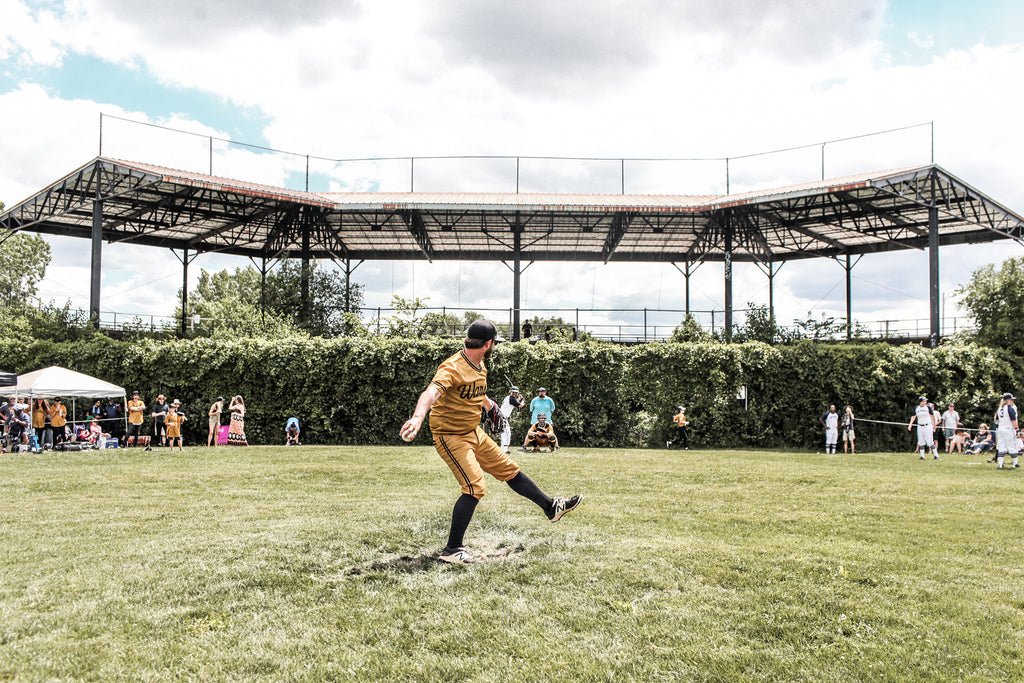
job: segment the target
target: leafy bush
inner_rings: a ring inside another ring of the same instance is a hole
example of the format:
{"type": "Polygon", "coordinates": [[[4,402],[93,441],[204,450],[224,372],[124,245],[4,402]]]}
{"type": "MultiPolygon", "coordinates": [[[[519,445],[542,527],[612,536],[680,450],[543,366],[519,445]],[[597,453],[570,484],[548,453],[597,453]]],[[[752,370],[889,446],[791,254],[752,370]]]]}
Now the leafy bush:
{"type": "MultiPolygon", "coordinates": [[[[552,344],[511,343],[499,345],[489,364],[489,394],[499,402],[514,382],[529,400],[543,384],[557,404],[552,421],[563,445],[580,447],[650,445],[660,444],[672,437],[672,417],[677,405],[686,405],[694,445],[708,447],[790,447],[817,449],[824,439],[818,419],[830,403],[852,405],[858,418],[906,423],[920,393],[936,399],[937,406],[953,400],[968,426],[989,417],[1002,391],[1013,389],[1024,375],[1017,357],[992,349],[953,343],[931,350],[916,346],[823,344],[804,340],[780,348],[761,343],[655,343],[630,347],[587,341],[552,344]],[[746,401],[736,398],[740,387],[746,387],[746,401]]],[[[247,430],[251,443],[283,443],[283,424],[291,414],[300,418],[306,443],[399,444],[398,430],[441,361],[462,347],[459,338],[406,339],[373,337],[256,339],[116,340],[100,334],[73,341],[3,339],[0,344],[6,370],[22,373],[55,364],[68,367],[140,392],[148,404],[159,392],[182,401],[190,421],[184,426],[187,443],[206,442],[206,410],[215,397],[242,394],[247,404],[247,430]]],[[[859,422],[858,450],[904,450],[911,443],[905,427],[859,422]]],[[[523,438],[530,412],[520,409],[512,417],[514,440],[523,438]]],[[[429,430],[424,429],[416,442],[430,443],[429,430]]]]}

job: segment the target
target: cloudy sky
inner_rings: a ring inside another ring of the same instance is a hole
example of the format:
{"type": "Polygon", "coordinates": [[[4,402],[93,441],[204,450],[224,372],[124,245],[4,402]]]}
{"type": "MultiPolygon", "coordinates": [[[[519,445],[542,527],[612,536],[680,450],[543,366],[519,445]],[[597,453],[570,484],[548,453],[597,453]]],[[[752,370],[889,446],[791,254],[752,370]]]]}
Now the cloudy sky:
{"type": "MultiPolygon", "coordinates": [[[[1024,190],[1014,162],[1024,154],[1020,76],[1024,71],[1024,3],[892,0],[545,1],[413,0],[180,0],[174,3],[132,0],[0,1],[0,200],[11,206],[98,155],[100,113],[104,113],[103,155],[205,172],[210,161],[206,140],[118,120],[124,118],[297,153],[270,154],[220,142],[213,145],[215,174],[302,188],[306,154],[332,159],[450,155],[699,158],[737,157],[895,129],[906,130],[826,146],[826,176],[887,169],[930,162],[933,121],[935,162],[1020,214],[1024,209],[1024,190]]],[[[524,275],[525,308],[683,308],[683,277],[672,265],[535,264],[524,275]]],[[[429,298],[430,305],[507,309],[511,302],[511,274],[501,263],[364,263],[356,272],[370,306],[387,306],[393,296],[429,298]]],[[[159,314],[172,312],[181,282],[181,264],[169,251],[114,244],[105,248],[102,305],[106,312],[159,314]]],[[[926,253],[913,251],[864,257],[853,270],[854,314],[861,321],[928,317],[926,253]]],[[[844,271],[831,260],[786,264],[776,279],[775,300],[780,322],[822,314],[845,316],[844,271]]],[[[821,177],[819,147],[732,161],[731,190],[770,188],[821,177]]],[[[629,165],[627,192],[723,193],[725,173],[717,162],[629,165]]],[[[618,167],[605,163],[523,162],[522,191],[617,192],[618,167]]],[[[514,164],[436,161],[417,163],[416,190],[515,190],[514,164]]],[[[312,167],[311,190],[407,190],[407,162],[323,163],[312,167]]],[[[47,299],[88,307],[88,242],[54,238],[54,259],[40,293],[47,299]]],[[[942,249],[941,283],[947,316],[955,313],[954,291],[980,265],[1024,252],[1016,243],[942,249]]],[[[691,307],[722,310],[722,266],[705,264],[691,280],[691,307]]],[[[768,303],[767,279],[755,266],[740,264],[735,271],[734,301],[768,303]]],[[[190,273],[246,266],[247,260],[207,254],[193,263],[190,273]]],[[[642,314],[620,314],[621,319],[638,323],[642,314]]]]}

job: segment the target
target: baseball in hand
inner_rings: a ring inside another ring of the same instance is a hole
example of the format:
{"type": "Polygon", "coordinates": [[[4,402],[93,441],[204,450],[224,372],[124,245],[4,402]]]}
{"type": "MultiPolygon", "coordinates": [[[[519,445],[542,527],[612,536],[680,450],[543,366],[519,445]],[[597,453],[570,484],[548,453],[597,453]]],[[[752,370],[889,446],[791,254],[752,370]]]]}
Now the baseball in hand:
{"type": "Polygon", "coordinates": [[[410,442],[412,441],[414,437],[413,435],[402,432],[401,434],[401,438],[406,442],[410,442]]]}

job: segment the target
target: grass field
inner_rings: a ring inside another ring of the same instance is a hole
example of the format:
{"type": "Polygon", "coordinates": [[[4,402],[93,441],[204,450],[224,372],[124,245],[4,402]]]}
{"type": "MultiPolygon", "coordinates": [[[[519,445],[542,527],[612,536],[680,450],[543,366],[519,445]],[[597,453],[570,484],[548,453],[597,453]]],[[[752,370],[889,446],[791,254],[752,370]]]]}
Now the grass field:
{"type": "Polygon", "coordinates": [[[468,549],[491,558],[481,566],[455,567],[436,562],[458,489],[431,448],[314,447],[290,448],[202,449],[1,456],[0,465],[0,680],[475,680],[486,681],[829,680],[1023,680],[1024,592],[1021,511],[1024,470],[997,471],[977,457],[952,455],[939,462],[917,460],[912,454],[820,455],[775,452],[564,450],[555,455],[518,454],[521,466],[552,494],[585,493],[583,507],[551,525],[533,505],[493,479],[467,535],[468,549]]]}

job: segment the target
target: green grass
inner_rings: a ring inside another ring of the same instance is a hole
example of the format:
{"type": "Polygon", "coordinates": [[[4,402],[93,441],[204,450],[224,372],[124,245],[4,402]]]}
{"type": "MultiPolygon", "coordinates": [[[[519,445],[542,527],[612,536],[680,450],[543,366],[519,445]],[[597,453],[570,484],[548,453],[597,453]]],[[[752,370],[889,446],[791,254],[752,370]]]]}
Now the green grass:
{"type": "Polygon", "coordinates": [[[317,447],[202,449],[1,456],[0,463],[0,680],[327,680],[632,681],[677,680],[1022,680],[1021,639],[1024,634],[1024,554],[1021,549],[1023,470],[997,471],[977,457],[952,455],[939,462],[917,460],[912,454],[820,455],[771,452],[563,450],[556,455],[516,454],[525,471],[551,494],[585,493],[584,506],[557,524],[549,524],[535,506],[492,479],[467,536],[468,549],[491,559],[481,565],[457,568],[435,562],[458,491],[446,467],[429,448],[317,447]]]}

